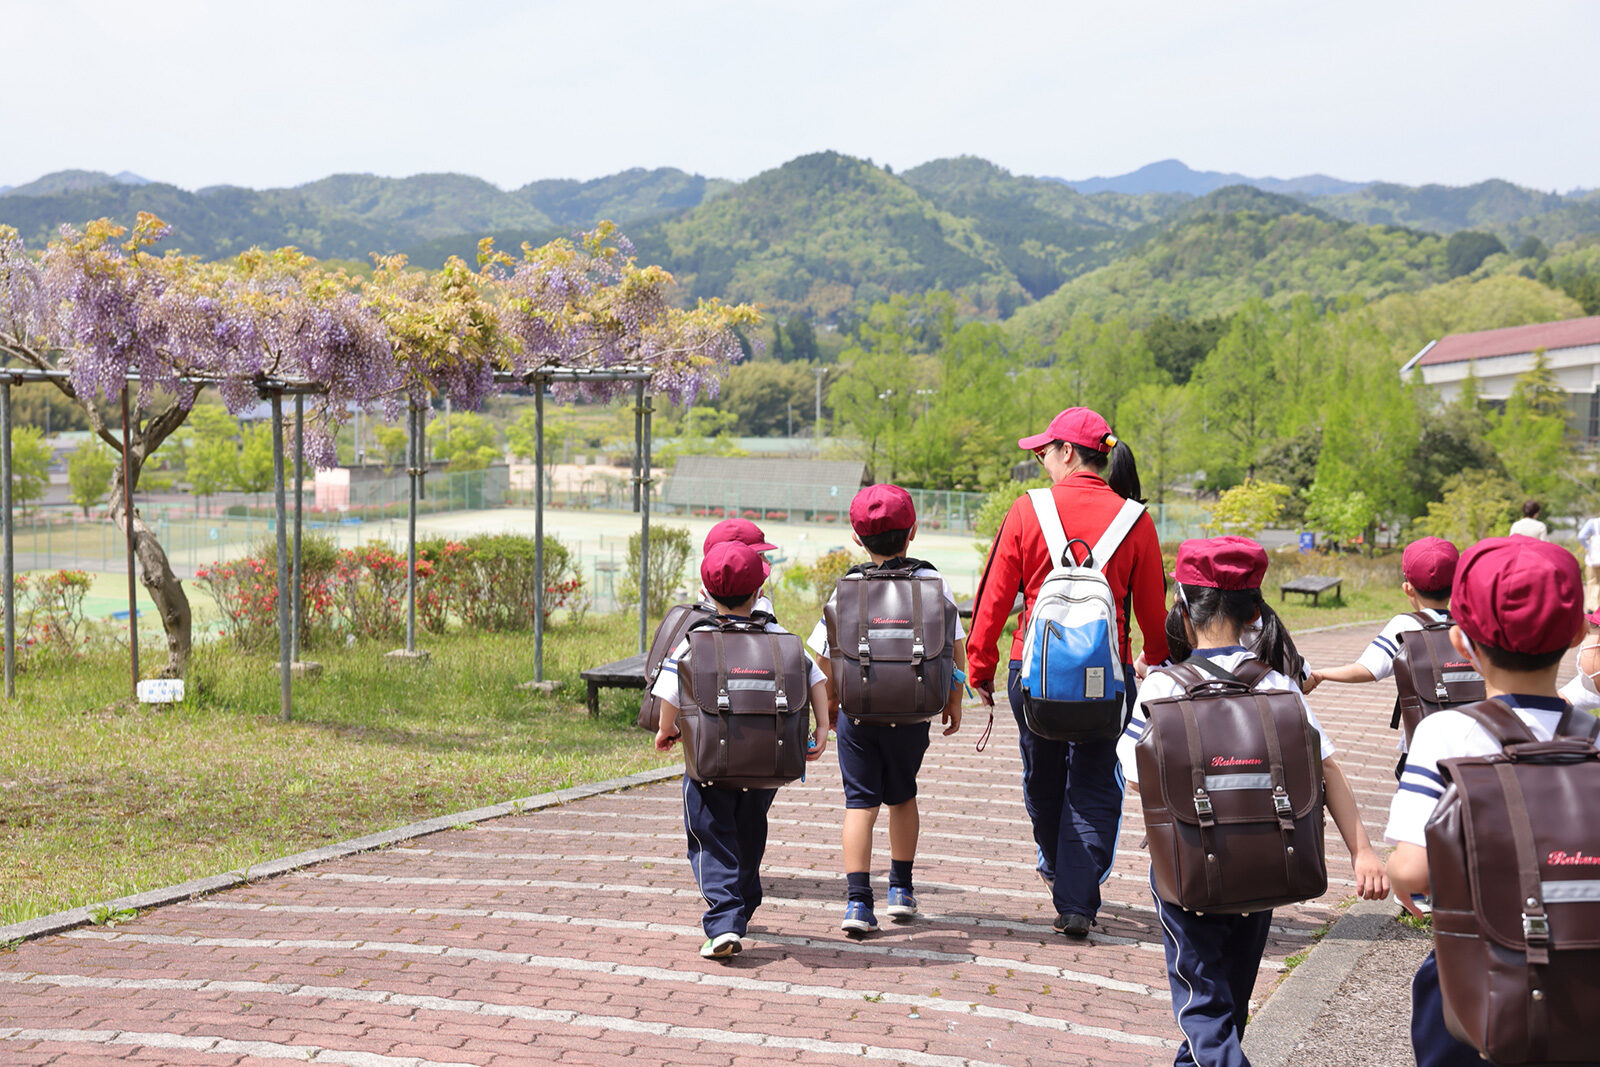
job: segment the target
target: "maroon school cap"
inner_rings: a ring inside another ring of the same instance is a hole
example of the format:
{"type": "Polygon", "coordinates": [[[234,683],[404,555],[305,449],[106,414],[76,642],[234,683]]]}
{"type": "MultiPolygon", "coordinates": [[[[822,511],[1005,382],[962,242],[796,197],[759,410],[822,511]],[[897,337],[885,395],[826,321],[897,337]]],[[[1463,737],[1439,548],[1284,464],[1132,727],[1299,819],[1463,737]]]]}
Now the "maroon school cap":
{"type": "Polygon", "coordinates": [[[1050,423],[1044,432],[1018,440],[1019,448],[1031,451],[1054,441],[1061,441],[1085,447],[1097,451],[1109,451],[1117,442],[1104,418],[1093,410],[1081,407],[1075,407],[1061,411],[1050,423]]]}
{"type": "Polygon", "coordinates": [[[1425,592],[1450,590],[1460,556],[1459,551],[1453,543],[1445,539],[1431,536],[1411,542],[1403,551],[1401,564],[1403,578],[1416,589],[1425,592]]]}
{"type": "Polygon", "coordinates": [[[1579,565],[1571,552],[1558,545],[1520,536],[1480,540],[1462,554],[1456,570],[1452,592],[1452,615],[1470,640],[1508,651],[1535,655],[1567,649],[1583,624],[1583,588],[1579,565]]]}
{"type": "Polygon", "coordinates": [[[715,524],[708,533],[703,543],[703,552],[708,552],[713,545],[726,542],[738,542],[748,545],[757,553],[776,550],[777,546],[767,542],[761,529],[754,523],[746,519],[733,518],[723,520],[715,524]]]}
{"type": "Polygon", "coordinates": [[[1207,539],[1189,539],[1180,544],[1175,561],[1173,578],[1182,584],[1230,590],[1259,589],[1268,566],[1268,557],[1261,545],[1249,538],[1229,535],[1207,539]]]}
{"type": "Polygon", "coordinates": [[[862,537],[894,530],[909,530],[916,522],[915,508],[910,494],[901,487],[891,484],[874,484],[861,489],[852,500],[849,510],[849,518],[854,532],[862,537]]]}
{"type": "Polygon", "coordinates": [[[703,585],[709,594],[727,599],[748,597],[759,589],[770,573],[770,567],[753,548],[739,541],[726,541],[714,545],[705,552],[700,571],[703,585]]]}

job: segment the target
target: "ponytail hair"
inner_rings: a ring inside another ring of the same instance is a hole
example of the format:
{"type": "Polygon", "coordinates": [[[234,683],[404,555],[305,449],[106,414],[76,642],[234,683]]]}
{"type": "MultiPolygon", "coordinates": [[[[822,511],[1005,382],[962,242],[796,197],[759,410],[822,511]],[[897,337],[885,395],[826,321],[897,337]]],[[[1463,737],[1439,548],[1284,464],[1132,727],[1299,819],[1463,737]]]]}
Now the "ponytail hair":
{"type": "Polygon", "coordinates": [[[1180,602],[1175,604],[1168,614],[1165,626],[1172,662],[1182,662],[1194,652],[1185,625],[1186,621],[1198,631],[1221,617],[1243,629],[1259,616],[1261,631],[1253,653],[1269,667],[1298,682],[1305,670],[1305,662],[1281,619],[1262,595],[1260,589],[1223,590],[1212,587],[1183,584],[1179,588],[1180,602]]]}
{"type": "Polygon", "coordinates": [[[1131,449],[1124,441],[1118,439],[1108,452],[1094,449],[1074,443],[1072,447],[1086,466],[1102,476],[1110,487],[1125,499],[1133,499],[1143,503],[1140,480],[1134,455],[1131,449]]]}

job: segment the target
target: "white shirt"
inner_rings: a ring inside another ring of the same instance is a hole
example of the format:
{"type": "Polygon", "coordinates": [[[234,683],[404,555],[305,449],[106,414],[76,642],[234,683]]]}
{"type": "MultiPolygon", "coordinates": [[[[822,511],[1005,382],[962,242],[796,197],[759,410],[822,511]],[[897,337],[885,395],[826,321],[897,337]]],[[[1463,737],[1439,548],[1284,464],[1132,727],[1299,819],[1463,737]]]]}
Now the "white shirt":
{"type": "MultiPolygon", "coordinates": [[[[689,641],[686,635],[673,649],[662,664],[661,670],[650,693],[679,707],[681,698],[679,685],[678,664],[682,656],[688,651],[689,641]]],[[[808,659],[808,688],[827,679],[822,671],[808,659]]],[[[775,621],[765,624],[765,632],[783,634],[790,633],[775,621]]]]}
{"type": "MultiPolygon", "coordinates": [[[[827,640],[826,615],[816,624],[806,641],[807,648],[814,653],[825,658],[829,655],[829,646],[827,640]]],[[[925,567],[913,572],[913,578],[936,577],[940,578],[943,597],[952,608],[957,604],[951,586],[935,568],[925,567]]],[[[956,630],[956,640],[964,640],[967,635],[958,614],[956,630]]],[[[834,593],[829,596],[827,605],[836,605],[837,587],[834,593]]]]}
{"type": "MultiPolygon", "coordinates": [[[[1247,624],[1241,636],[1241,645],[1253,653],[1260,657],[1260,645],[1264,631],[1262,620],[1259,616],[1247,624]]],[[[1302,655],[1301,680],[1308,678],[1312,669],[1310,664],[1302,655]]]]}
{"type": "MultiPolygon", "coordinates": [[[[1423,629],[1422,623],[1411,613],[1395,615],[1363,652],[1357,662],[1371,672],[1375,680],[1381,680],[1392,676],[1394,660],[1400,648],[1400,635],[1409,632],[1417,632],[1423,629]]],[[[1449,612],[1433,609],[1425,609],[1423,613],[1435,621],[1449,621],[1449,612]]]]}
{"type": "MultiPolygon", "coordinates": [[[[1455,709],[1446,709],[1424,717],[1416,728],[1397,791],[1392,801],[1385,837],[1390,843],[1408,843],[1426,848],[1425,827],[1445,789],[1445,781],[1439,770],[1439,763],[1452,758],[1491,755],[1501,751],[1501,745],[1476,721],[1455,709]]],[[[1550,740],[1566,708],[1565,702],[1556,698],[1509,695],[1498,698],[1510,705],[1538,740],[1550,740]]]]}
{"type": "Polygon", "coordinates": [[[1543,541],[1548,540],[1548,528],[1544,522],[1533,518],[1524,517],[1514,522],[1509,529],[1509,535],[1523,535],[1543,541]]]}
{"type": "MultiPolygon", "coordinates": [[[[1138,783],[1138,773],[1135,746],[1144,733],[1148,722],[1147,702],[1178,695],[1185,687],[1165,669],[1151,670],[1139,687],[1138,699],[1129,722],[1118,741],[1117,752],[1126,781],[1138,783]]],[[[1334,745],[1300,692],[1298,685],[1280,671],[1270,670],[1257,685],[1258,690],[1280,689],[1293,692],[1299,700],[1308,721],[1319,737],[1321,757],[1325,760],[1335,753],[1334,745]]],[[[1233,646],[1225,648],[1196,650],[1195,655],[1203,655],[1224,670],[1234,671],[1254,655],[1241,646],[1233,646]]]]}
{"type": "Polygon", "coordinates": [[[1600,693],[1595,690],[1594,683],[1583,674],[1580,669],[1579,673],[1559,690],[1560,695],[1573,706],[1576,711],[1591,714],[1600,714],[1600,693]]]}
{"type": "Polygon", "coordinates": [[[1581,525],[1577,536],[1585,549],[1585,563],[1589,566],[1600,566],[1600,518],[1590,518],[1581,525]]]}
{"type": "MultiPolygon", "coordinates": [[[[775,615],[772,602],[768,596],[763,594],[758,596],[753,610],[775,615]]],[[[714,604],[716,603],[702,586],[698,599],[703,603],[714,604]]]]}

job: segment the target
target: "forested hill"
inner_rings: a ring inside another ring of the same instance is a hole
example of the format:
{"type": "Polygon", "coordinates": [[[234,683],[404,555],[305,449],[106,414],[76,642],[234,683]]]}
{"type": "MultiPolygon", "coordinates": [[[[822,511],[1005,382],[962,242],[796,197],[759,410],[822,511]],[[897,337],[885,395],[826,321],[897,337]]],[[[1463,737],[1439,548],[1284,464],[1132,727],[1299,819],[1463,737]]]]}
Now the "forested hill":
{"type": "Polygon", "coordinates": [[[357,174],[337,175],[292,188],[258,190],[221,185],[193,192],[132,176],[86,171],[59,172],[0,194],[0,223],[16,226],[30,245],[42,245],[64,223],[79,224],[104,215],[130,225],[138,210],[152,211],[174,226],[165,246],[209,258],[229,256],[255,245],[294,245],[323,258],[365,259],[370,252],[411,250],[437,241],[470,255],[480,235],[514,231],[519,238],[538,239],[587,227],[604,218],[626,224],[691,207],[731,184],[668,168],[636,169],[590,181],[539,181],[508,192],[478,178],[457,174],[427,174],[398,179],[357,174]]]}
{"type": "Polygon", "coordinates": [[[1124,315],[1138,322],[1163,314],[1184,318],[1229,312],[1255,297],[1281,302],[1298,292],[1329,299],[1350,295],[1370,299],[1443,281],[1447,276],[1445,239],[1437,235],[1387,226],[1365,226],[1331,218],[1292,199],[1244,187],[1229,187],[1183,206],[1175,223],[1151,235],[1142,247],[1109,265],[1075,279],[1041,301],[1018,312],[1013,323],[1021,333],[1041,337],[1055,336],[1074,315],[1124,315]]]}

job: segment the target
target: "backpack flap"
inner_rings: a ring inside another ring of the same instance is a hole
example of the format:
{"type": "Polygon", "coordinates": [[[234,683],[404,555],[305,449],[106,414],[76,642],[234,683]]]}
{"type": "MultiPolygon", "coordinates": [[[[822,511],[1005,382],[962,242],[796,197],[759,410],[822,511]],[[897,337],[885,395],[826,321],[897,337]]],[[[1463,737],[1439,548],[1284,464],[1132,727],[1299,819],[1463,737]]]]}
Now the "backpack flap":
{"type": "MultiPolygon", "coordinates": [[[[1465,845],[1466,901],[1454,902],[1448,888],[1442,894],[1446,908],[1437,916],[1440,932],[1478,934],[1509,950],[1533,956],[1567,950],[1600,950],[1600,822],[1583,816],[1600,798],[1600,756],[1588,742],[1559,738],[1551,742],[1516,745],[1513,754],[1448,760],[1440,764],[1459,802],[1456,831],[1465,845]]],[[[1428,826],[1429,856],[1433,856],[1434,820],[1428,826]]],[[[1435,821],[1452,821],[1442,803],[1435,821]]]]}
{"type": "Polygon", "coordinates": [[[881,724],[924,721],[944,708],[954,671],[955,610],[945,599],[941,578],[912,576],[918,564],[912,560],[906,567],[862,569],[842,577],[824,614],[830,651],[830,668],[843,712],[854,718],[881,724]]]}
{"type": "Polygon", "coordinates": [[[808,666],[801,639],[793,634],[765,633],[763,625],[723,622],[689,630],[689,650],[680,661],[679,674],[686,773],[693,780],[730,788],[773,788],[799,778],[803,774],[809,705],[808,666]]]}

